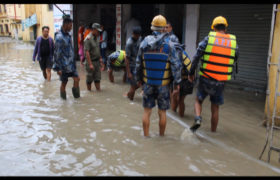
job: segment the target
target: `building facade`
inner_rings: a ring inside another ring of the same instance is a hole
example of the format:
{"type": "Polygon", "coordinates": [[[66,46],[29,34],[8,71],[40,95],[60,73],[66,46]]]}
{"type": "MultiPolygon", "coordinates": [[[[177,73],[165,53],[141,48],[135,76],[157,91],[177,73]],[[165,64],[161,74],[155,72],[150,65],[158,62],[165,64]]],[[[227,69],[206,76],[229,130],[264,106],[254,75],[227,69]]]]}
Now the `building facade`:
{"type": "Polygon", "coordinates": [[[25,41],[30,41],[32,42],[36,40],[36,38],[42,34],[42,26],[50,26],[50,36],[54,38],[54,31],[53,4],[0,4],[0,36],[7,36],[25,41]]]}
{"type": "Polygon", "coordinates": [[[10,36],[11,31],[10,30],[10,19],[8,18],[7,11],[7,5],[5,4],[0,4],[0,36],[10,36]]]}
{"type": "Polygon", "coordinates": [[[10,22],[10,27],[9,25],[10,32],[10,36],[13,38],[22,40],[23,35],[22,32],[21,21],[23,20],[24,16],[24,5],[20,4],[6,4],[7,10],[7,17],[9,18],[10,22]]]}
{"type": "Polygon", "coordinates": [[[23,40],[26,41],[35,41],[38,36],[42,35],[42,28],[43,26],[47,26],[50,28],[49,33],[49,34],[53,39],[54,37],[54,30],[53,26],[54,22],[53,17],[53,5],[51,4],[25,4],[24,13],[24,18],[22,21],[23,40]]]}

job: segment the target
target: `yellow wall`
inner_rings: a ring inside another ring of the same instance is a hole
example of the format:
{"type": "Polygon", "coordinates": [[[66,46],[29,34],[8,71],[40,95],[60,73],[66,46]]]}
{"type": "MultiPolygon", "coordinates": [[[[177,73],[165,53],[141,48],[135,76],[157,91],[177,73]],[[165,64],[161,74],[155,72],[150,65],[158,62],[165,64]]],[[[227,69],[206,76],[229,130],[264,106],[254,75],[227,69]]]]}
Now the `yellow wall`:
{"type": "Polygon", "coordinates": [[[39,31],[40,36],[42,33],[42,29],[40,29],[44,26],[48,26],[50,28],[49,33],[49,37],[50,35],[53,39],[54,37],[54,24],[53,11],[49,11],[48,9],[48,5],[42,5],[42,8],[43,16],[41,16],[41,26],[39,30],[40,32],[39,31]]]}
{"type": "MultiPolygon", "coordinates": [[[[36,13],[37,15],[36,10],[36,5],[34,4],[25,4],[24,8],[25,10],[24,15],[24,19],[26,19],[30,17],[31,16],[36,13]]],[[[23,41],[30,41],[30,32],[33,32],[33,28],[32,27],[26,28],[24,26],[24,30],[22,34],[23,36],[23,41]]],[[[38,16],[37,17],[38,19],[38,16]]]]}
{"type": "MultiPolygon", "coordinates": [[[[268,102],[268,98],[269,98],[269,111],[270,123],[271,121],[273,110],[275,99],[274,97],[276,86],[277,66],[278,67],[277,65],[270,65],[269,74],[269,84],[270,94],[269,96],[266,100],[265,113],[267,115],[268,115],[267,108],[268,102]]],[[[276,15],[275,23],[273,40],[272,45],[272,52],[271,63],[276,63],[278,64],[280,56],[280,43],[279,39],[280,35],[280,12],[278,11],[276,15]]],[[[280,116],[280,97],[278,97],[277,100],[276,107],[278,111],[278,116],[280,116]]],[[[276,119],[275,124],[279,126],[280,126],[280,119],[276,119]]],[[[279,80],[279,85],[278,92],[280,92],[280,82],[279,80]]],[[[278,4],[278,9],[280,9],[280,4],[278,4]]],[[[280,81],[280,76],[279,79],[280,81]]]]}
{"type": "Polygon", "coordinates": [[[22,4],[6,4],[7,8],[7,12],[8,18],[13,19],[21,20],[22,18],[22,10],[20,9],[24,8],[24,5],[22,4]]]}
{"type": "MultiPolygon", "coordinates": [[[[25,7],[25,19],[31,16],[36,13],[37,19],[37,26],[36,24],[37,29],[36,32],[38,37],[42,35],[42,27],[45,26],[49,26],[50,28],[49,36],[50,35],[53,39],[54,35],[53,24],[54,23],[53,18],[53,11],[50,11],[47,4],[26,4],[25,7]]],[[[24,30],[23,35],[23,40],[26,41],[30,41],[30,33],[33,32],[33,26],[24,30]]]]}

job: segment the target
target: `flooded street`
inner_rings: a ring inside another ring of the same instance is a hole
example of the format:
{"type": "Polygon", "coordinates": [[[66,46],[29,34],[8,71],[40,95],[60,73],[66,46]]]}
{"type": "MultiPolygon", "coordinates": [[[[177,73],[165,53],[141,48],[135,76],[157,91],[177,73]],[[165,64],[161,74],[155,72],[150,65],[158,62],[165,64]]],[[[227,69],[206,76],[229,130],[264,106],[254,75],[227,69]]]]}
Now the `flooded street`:
{"type": "Polygon", "coordinates": [[[193,123],[194,112],[193,108],[195,93],[186,98],[186,108],[185,117],[181,118],[175,113],[168,111],[167,125],[164,137],[160,137],[158,131],[158,119],[157,108],[153,109],[150,125],[150,132],[151,138],[144,138],[142,128],[142,98],[138,89],[133,102],[122,96],[129,89],[129,85],[122,83],[122,72],[114,72],[115,78],[115,84],[110,83],[107,76],[107,72],[102,72],[101,92],[96,92],[94,85],[92,93],[87,91],[85,80],[86,71],[77,64],[80,77],[80,84],[81,98],[74,99],[72,93],[73,80],[69,78],[67,86],[67,100],[61,100],[59,93],[60,82],[58,75],[52,70],[52,82],[46,82],[43,77],[38,62],[33,65],[32,56],[34,45],[1,37],[0,43],[0,176],[59,176],[63,175],[70,176],[215,176],[225,175],[230,176],[280,176],[280,167],[276,155],[270,164],[257,160],[265,141],[265,128],[259,126],[262,120],[264,105],[263,97],[251,98],[246,95],[225,95],[225,103],[220,110],[220,120],[216,134],[210,132],[210,107],[209,98],[205,100],[202,116],[204,121],[196,136],[184,129],[193,123]],[[243,96],[242,100],[237,100],[243,96]]]}

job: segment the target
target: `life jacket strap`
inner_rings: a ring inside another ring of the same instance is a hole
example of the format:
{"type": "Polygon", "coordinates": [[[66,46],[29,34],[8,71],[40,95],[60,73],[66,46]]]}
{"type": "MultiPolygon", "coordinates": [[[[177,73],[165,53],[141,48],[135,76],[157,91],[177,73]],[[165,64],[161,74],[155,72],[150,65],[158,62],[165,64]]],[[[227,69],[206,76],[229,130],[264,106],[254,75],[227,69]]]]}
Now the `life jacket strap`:
{"type": "Polygon", "coordinates": [[[169,71],[170,69],[171,68],[163,69],[149,68],[143,67],[143,69],[154,71],[169,71]]]}
{"type": "Polygon", "coordinates": [[[207,61],[203,59],[200,60],[204,63],[206,63],[220,66],[229,67],[234,67],[234,65],[232,64],[226,64],[220,63],[209,61],[207,61]]]}
{"type": "Polygon", "coordinates": [[[159,62],[163,62],[166,63],[164,62],[169,63],[171,62],[168,60],[154,59],[144,59],[144,61],[150,61],[159,62]]]}
{"type": "Polygon", "coordinates": [[[225,39],[236,40],[236,38],[225,37],[214,35],[209,34],[208,36],[214,37],[217,38],[221,38],[225,39]]]}
{"type": "Polygon", "coordinates": [[[225,48],[235,50],[237,49],[232,47],[220,45],[218,44],[208,43],[208,45],[216,46],[225,48]]]}
{"type": "Polygon", "coordinates": [[[204,54],[216,56],[221,57],[233,59],[235,59],[235,57],[233,56],[224,55],[211,52],[212,53],[208,52],[204,52],[204,54]]]}
{"type": "Polygon", "coordinates": [[[233,73],[229,72],[222,72],[210,70],[208,69],[200,68],[200,69],[204,74],[204,71],[217,74],[227,75],[231,75],[233,73]]]}
{"type": "Polygon", "coordinates": [[[166,80],[171,79],[171,76],[170,76],[166,78],[156,78],[148,77],[144,75],[143,75],[145,78],[153,80],[166,80]]]}

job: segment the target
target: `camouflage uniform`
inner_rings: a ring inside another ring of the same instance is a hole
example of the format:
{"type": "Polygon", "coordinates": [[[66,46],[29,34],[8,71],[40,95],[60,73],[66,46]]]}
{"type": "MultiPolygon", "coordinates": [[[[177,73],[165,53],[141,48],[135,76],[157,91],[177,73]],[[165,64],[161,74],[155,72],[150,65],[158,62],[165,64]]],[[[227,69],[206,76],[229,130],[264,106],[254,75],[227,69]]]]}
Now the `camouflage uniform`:
{"type": "Polygon", "coordinates": [[[170,41],[179,43],[179,39],[178,38],[173,32],[172,30],[169,34],[170,40],[170,41]]]}
{"type": "Polygon", "coordinates": [[[98,38],[93,36],[91,32],[90,34],[88,34],[84,41],[84,53],[86,56],[86,51],[89,51],[91,61],[94,67],[94,70],[91,70],[89,66],[88,61],[86,61],[86,65],[85,67],[87,72],[86,81],[87,84],[91,84],[94,81],[96,83],[100,82],[101,78],[100,64],[99,60],[101,56],[100,53],[99,42],[98,38]]]}
{"type": "MultiPolygon", "coordinates": [[[[189,73],[187,68],[184,64],[183,54],[184,50],[184,44],[174,43],[174,45],[176,49],[176,53],[178,53],[178,57],[179,57],[182,64],[181,78],[182,78],[180,85],[180,97],[185,96],[189,94],[192,94],[194,85],[194,83],[189,81],[188,78],[189,73]]],[[[186,53],[186,58],[190,58],[189,57],[186,53]]]]}
{"type": "Polygon", "coordinates": [[[78,73],[76,69],[76,63],[74,59],[74,52],[72,44],[71,35],[68,33],[63,31],[62,27],[61,29],[57,34],[55,37],[54,59],[53,70],[56,71],[62,71],[62,76],[61,74],[60,79],[63,83],[68,81],[68,77],[78,77],[78,73]]]}
{"type": "Polygon", "coordinates": [[[125,50],[127,58],[128,56],[129,62],[129,66],[132,76],[132,80],[128,79],[131,85],[134,86],[137,84],[135,76],[135,69],[136,59],[140,44],[142,40],[142,37],[139,37],[139,39],[135,41],[131,36],[128,40],[127,39],[125,50]]]}

